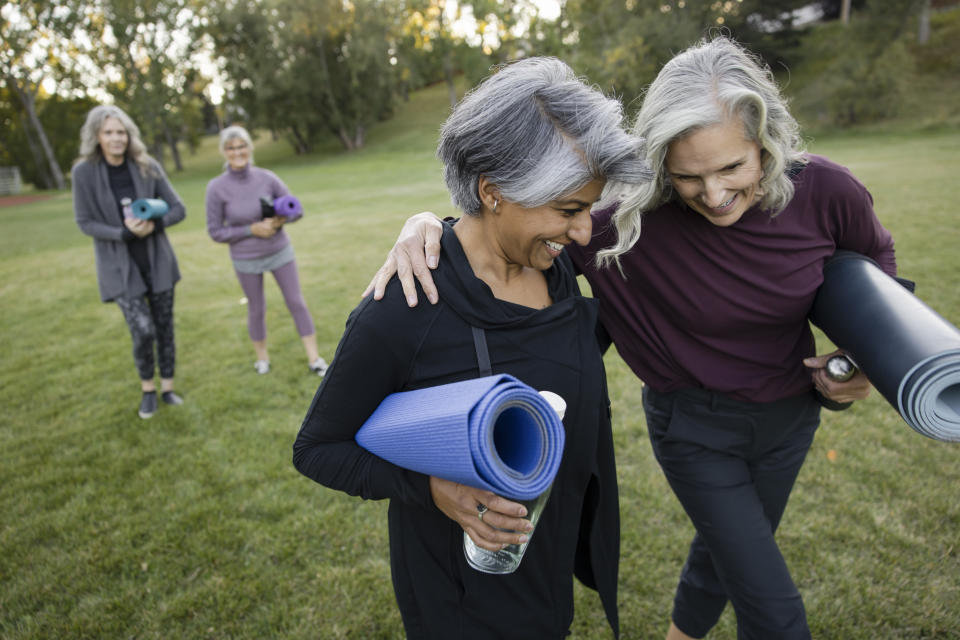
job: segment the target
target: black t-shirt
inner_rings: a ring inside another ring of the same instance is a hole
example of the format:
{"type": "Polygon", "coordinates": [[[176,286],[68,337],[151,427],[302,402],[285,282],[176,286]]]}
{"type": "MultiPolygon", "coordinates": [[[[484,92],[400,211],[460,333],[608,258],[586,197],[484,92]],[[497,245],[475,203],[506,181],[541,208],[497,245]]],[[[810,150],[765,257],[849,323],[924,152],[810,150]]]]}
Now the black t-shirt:
{"type": "MultiPolygon", "coordinates": [[[[117,203],[117,211],[121,224],[124,225],[124,216],[121,202],[124,198],[128,198],[132,201],[136,199],[135,187],[128,162],[125,158],[123,163],[117,166],[107,164],[109,183],[117,203]]],[[[124,226],[125,232],[124,236],[127,240],[127,246],[131,258],[137,266],[147,287],[148,291],[152,291],[146,239],[137,237],[124,226]]]]}

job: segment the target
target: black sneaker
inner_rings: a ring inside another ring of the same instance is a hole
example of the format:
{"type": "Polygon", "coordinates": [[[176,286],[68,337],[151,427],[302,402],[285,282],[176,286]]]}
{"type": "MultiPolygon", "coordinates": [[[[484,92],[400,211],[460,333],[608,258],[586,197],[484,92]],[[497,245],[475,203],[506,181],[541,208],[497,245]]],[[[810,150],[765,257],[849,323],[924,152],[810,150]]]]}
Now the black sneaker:
{"type": "Polygon", "coordinates": [[[143,392],[141,401],[138,412],[139,417],[143,419],[147,419],[153,416],[157,409],[157,395],[156,391],[147,391],[143,392]]]}
{"type": "Polygon", "coordinates": [[[178,406],[184,403],[184,399],[173,391],[165,391],[161,393],[162,401],[166,404],[174,406],[178,406]]]}

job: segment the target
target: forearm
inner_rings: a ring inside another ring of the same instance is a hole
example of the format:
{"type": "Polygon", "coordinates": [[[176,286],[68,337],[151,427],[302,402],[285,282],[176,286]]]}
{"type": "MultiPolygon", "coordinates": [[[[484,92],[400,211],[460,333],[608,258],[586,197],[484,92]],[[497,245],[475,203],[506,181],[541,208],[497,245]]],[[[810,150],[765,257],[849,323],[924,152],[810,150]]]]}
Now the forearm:
{"type": "Polygon", "coordinates": [[[84,234],[101,240],[118,241],[126,241],[131,239],[132,234],[123,227],[95,221],[89,218],[82,218],[79,214],[76,219],[78,227],[84,234]]]}
{"type": "Polygon", "coordinates": [[[353,441],[322,443],[301,432],[294,445],[293,463],[299,472],[326,487],[366,499],[396,499],[408,504],[429,507],[433,506],[429,488],[429,478],[425,475],[404,469],[386,461],[363,449],[353,441]]]}
{"type": "Polygon", "coordinates": [[[249,237],[253,234],[249,225],[234,225],[224,226],[222,221],[211,221],[209,214],[207,227],[208,235],[215,241],[221,243],[232,244],[249,237]]]}
{"type": "Polygon", "coordinates": [[[184,219],[186,214],[185,207],[183,203],[165,175],[161,173],[160,177],[157,180],[155,191],[155,197],[164,200],[167,204],[169,209],[162,219],[164,227],[169,227],[178,223],[184,219]]]}

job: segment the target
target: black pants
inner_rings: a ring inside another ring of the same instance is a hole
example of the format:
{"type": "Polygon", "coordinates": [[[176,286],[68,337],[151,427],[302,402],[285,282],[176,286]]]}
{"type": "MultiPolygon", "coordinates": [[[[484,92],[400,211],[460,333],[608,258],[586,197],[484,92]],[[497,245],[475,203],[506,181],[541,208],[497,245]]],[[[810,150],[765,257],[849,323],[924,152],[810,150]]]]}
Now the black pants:
{"type": "Polygon", "coordinates": [[[663,394],[644,387],[644,406],[653,449],[669,483],[697,530],[674,599],[673,621],[681,631],[693,637],[702,638],[716,623],[729,598],[737,615],[738,636],[741,640],[808,639],[810,635],[803,602],[773,536],[819,423],[819,404],[811,393],[770,403],[746,403],[722,395],[693,389],[663,394]]]}
{"type": "Polygon", "coordinates": [[[132,341],[134,362],[141,380],[153,380],[155,373],[154,344],[156,344],[157,358],[161,378],[169,379],[174,377],[175,359],[175,347],[173,317],[174,289],[156,293],[151,292],[141,297],[118,297],[115,301],[123,313],[131,335],[132,341]]]}

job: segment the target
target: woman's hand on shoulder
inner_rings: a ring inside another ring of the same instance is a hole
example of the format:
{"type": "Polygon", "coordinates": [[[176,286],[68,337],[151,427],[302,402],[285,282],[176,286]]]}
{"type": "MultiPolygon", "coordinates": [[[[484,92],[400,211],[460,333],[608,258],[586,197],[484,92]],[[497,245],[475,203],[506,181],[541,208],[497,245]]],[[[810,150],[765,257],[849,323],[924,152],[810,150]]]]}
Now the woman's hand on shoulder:
{"type": "Polygon", "coordinates": [[[811,369],[812,379],[815,387],[819,393],[828,399],[838,403],[846,403],[866,398],[870,393],[872,386],[869,380],[863,372],[858,369],[855,375],[848,380],[843,382],[835,380],[827,374],[826,365],[828,360],[835,355],[844,355],[840,349],[830,353],[804,359],[804,365],[811,369]]]}
{"type": "Polygon", "coordinates": [[[437,268],[440,251],[440,242],[443,226],[439,219],[431,212],[423,212],[409,218],[404,224],[395,244],[388,254],[387,258],[360,297],[365,297],[373,291],[375,300],[382,299],[386,285],[394,274],[398,275],[408,306],[415,307],[418,302],[415,280],[419,281],[424,292],[431,304],[436,304],[439,298],[430,270],[437,268]]]}
{"type": "Polygon", "coordinates": [[[488,491],[474,488],[436,477],[430,476],[431,494],[435,504],[446,516],[459,524],[477,546],[494,552],[512,544],[520,544],[526,541],[532,527],[529,521],[523,518],[527,511],[523,505],[506,499],[488,491]],[[480,520],[478,508],[480,503],[488,507],[480,520]]]}

